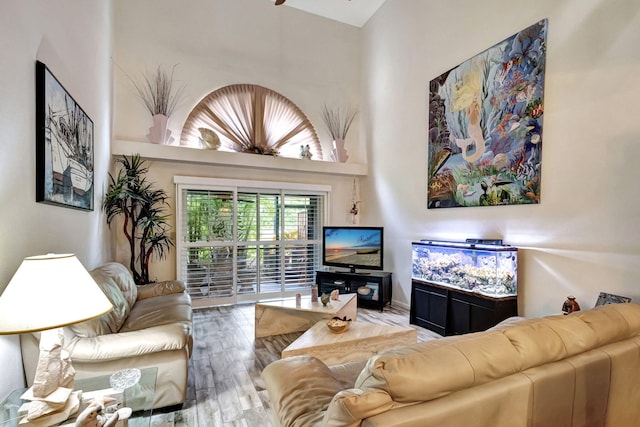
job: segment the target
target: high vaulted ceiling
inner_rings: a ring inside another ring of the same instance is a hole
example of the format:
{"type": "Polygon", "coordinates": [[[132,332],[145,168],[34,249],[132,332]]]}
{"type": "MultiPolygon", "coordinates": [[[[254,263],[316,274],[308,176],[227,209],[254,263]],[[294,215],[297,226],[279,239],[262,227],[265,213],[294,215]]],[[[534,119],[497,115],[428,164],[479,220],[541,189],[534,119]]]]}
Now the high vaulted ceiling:
{"type": "Polygon", "coordinates": [[[293,7],[304,11],[358,27],[362,27],[374,13],[378,10],[385,0],[285,0],[284,4],[277,7],[293,7]]]}

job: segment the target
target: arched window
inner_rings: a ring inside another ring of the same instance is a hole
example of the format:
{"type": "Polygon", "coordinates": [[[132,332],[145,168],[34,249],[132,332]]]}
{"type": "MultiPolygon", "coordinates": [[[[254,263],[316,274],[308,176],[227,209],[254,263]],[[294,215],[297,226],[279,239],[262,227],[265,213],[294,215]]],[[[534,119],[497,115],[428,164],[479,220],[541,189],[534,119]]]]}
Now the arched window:
{"type": "Polygon", "coordinates": [[[213,131],[220,140],[219,150],[226,151],[266,154],[275,154],[285,157],[299,158],[303,147],[308,145],[314,159],[323,159],[322,149],[316,132],[308,118],[292,101],[278,93],[262,86],[247,84],[237,84],[227,86],[212,92],[200,101],[190,113],[183,127],[180,144],[200,148],[203,136],[213,131]]]}

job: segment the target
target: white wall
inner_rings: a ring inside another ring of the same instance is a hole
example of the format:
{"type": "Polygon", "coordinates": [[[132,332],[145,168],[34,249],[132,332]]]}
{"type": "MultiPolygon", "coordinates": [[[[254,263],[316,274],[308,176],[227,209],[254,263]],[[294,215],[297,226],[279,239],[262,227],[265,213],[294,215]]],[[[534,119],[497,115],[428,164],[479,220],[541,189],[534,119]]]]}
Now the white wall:
{"type": "MultiPolygon", "coordinates": [[[[184,3],[171,0],[116,0],[114,11],[114,60],[117,65],[115,77],[114,133],[117,140],[144,141],[152,123],[150,115],[137,99],[135,90],[126,75],[137,80],[146,72],[154,72],[159,65],[167,69],[177,64],[174,77],[186,85],[184,101],[170,118],[169,127],[178,142],[183,124],[192,108],[205,96],[218,88],[234,83],[250,83],[265,86],[282,94],[299,106],[312,122],[320,138],[324,154],[328,158],[331,140],[323,125],[321,113],[324,104],[358,106],[360,82],[360,32],[358,28],[285,7],[274,7],[273,3],[265,0],[191,0],[185,8],[184,3]]],[[[330,222],[336,224],[348,222],[353,183],[353,177],[301,172],[285,172],[223,166],[207,166],[153,161],[149,177],[169,193],[171,206],[175,207],[172,176],[182,175],[328,184],[333,186],[330,222]]],[[[359,144],[358,126],[355,122],[345,142],[351,162],[366,163],[364,144],[359,144]]],[[[175,251],[172,249],[169,260],[152,262],[150,275],[161,280],[175,277],[175,251]]],[[[118,244],[116,259],[124,263],[128,260],[128,250],[119,230],[114,230],[118,244]]]]}
{"type": "MultiPolygon", "coordinates": [[[[160,65],[168,69],[176,64],[175,78],[186,85],[184,101],[171,118],[170,125],[173,135],[179,136],[188,113],[204,96],[221,87],[237,83],[250,83],[262,85],[281,93],[298,105],[314,124],[323,144],[323,152],[328,156],[330,140],[321,120],[322,104],[347,104],[357,107],[359,99],[359,50],[360,32],[358,28],[326,19],[287,7],[274,7],[272,2],[261,0],[191,0],[188,5],[170,0],[115,0],[115,34],[114,59],[118,67],[115,76],[116,87],[115,134],[117,139],[144,141],[152,119],[137,98],[135,91],[126,75],[138,80],[145,71],[152,72],[160,65]]],[[[347,140],[352,161],[365,160],[357,148],[358,130],[355,125],[347,140]]]]}
{"type": "MultiPolygon", "coordinates": [[[[64,253],[75,253],[83,264],[90,269],[107,259],[110,251],[104,218],[99,209],[109,162],[111,127],[111,65],[109,59],[111,48],[111,7],[109,1],[57,0],[4,0],[0,8],[0,100],[0,168],[2,175],[0,186],[0,199],[2,203],[0,214],[0,291],[4,289],[24,257],[51,252],[64,253]],[[35,60],[43,61],[94,121],[95,175],[95,211],[88,212],[35,203],[35,60]]],[[[0,337],[0,362],[2,377],[0,384],[0,400],[12,389],[23,385],[22,364],[17,336],[0,337]]]]}
{"type": "Polygon", "coordinates": [[[629,296],[640,303],[640,238],[640,200],[638,196],[640,145],[640,132],[637,125],[640,108],[640,48],[640,3],[636,0],[488,0],[480,2],[457,0],[442,2],[407,0],[388,0],[363,30],[363,130],[369,145],[371,176],[363,181],[363,193],[376,195],[367,210],[379,213],[377,220],[385,225],[386,264],[394,273],[394,301],[407,304],[410,298],[411,241],[423,238],[462,240],[467,237],[498,237],[519,248],[519,307],[521,315],[534,316],[559,312],[566,295],[573,294],[585,308],[592,307],[600,291],[629,296]],[[541,204],[534,205],[426,210],[427,106],[429,80],[542,18],[549,18],[541,192],[541,204]]]}

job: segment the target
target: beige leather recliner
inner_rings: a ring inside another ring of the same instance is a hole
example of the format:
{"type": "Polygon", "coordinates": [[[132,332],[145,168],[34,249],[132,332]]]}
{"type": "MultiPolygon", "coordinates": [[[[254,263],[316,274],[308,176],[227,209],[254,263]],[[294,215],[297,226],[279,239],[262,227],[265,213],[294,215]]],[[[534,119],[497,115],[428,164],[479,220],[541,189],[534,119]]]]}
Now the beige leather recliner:
{"type": "MultiPolygon", "coordinates": [[[[192,351],[192,310],[191,299],[181,281],[168,281],[136,286],[130,273],[122,264],[110,262],[89,272],[113,304],[113,311],[95,319],[63,328],[65,337],[64,348],[69,352],[77,379],[111,374],[121,369],[134,367],[141,368],[156,367],[158,370],[154,403],[154,408],[180,404],[184,401],[187,387],[188,362],[192,351]]],[[[28,385],[32,385],[39,353],[39,333],[21,335],[22,356],[28,385]]]]}

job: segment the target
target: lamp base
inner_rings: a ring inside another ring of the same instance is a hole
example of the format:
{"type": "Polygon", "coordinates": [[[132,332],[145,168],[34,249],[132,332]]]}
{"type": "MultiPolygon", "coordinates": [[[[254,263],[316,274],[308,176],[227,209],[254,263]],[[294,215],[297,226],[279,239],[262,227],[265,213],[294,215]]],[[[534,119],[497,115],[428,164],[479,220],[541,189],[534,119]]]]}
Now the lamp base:
{"type": "Polygon", "coordinates": [[[73,392],[73,387],[75,371],[71,365],[69,354],[62,350],[64,338],[62,328],[46,330],[41,333],[40,342],[40,353],[33,385],[30,389],[21,396],[22,399],[31,401],[28,405],[28,411],[21,425],[42,426],[50,426],[64,420],[79,410],[79,392],[73,392]]]}

